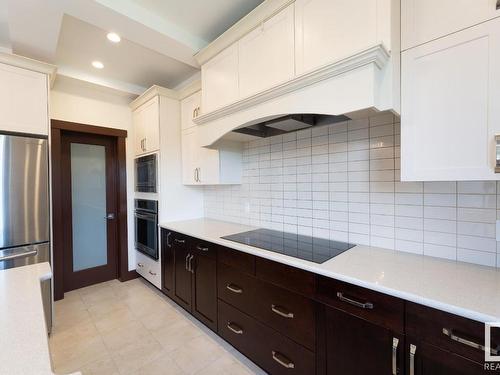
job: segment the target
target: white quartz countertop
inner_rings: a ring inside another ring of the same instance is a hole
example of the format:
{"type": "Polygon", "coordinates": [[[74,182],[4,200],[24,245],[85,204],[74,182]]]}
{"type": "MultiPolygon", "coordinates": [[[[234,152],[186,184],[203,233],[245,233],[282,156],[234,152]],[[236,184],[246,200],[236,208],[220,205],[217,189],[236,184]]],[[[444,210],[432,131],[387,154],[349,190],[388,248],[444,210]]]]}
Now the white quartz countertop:
{"type": "Polygon", "coordinates": [[[53,277],[49,263],[39,263],[0,271],[0,374],[19,375],[53,375],[49,351],[48,339],[43,307],[40,282],[53,277]]]}
{"type": "Polygon", "coordinates": [[[493,268],[385,249],[359,245],[321,264],[311,262],[222,239],[220,237],[254,229],[254,227],[209,219],[196,219],[192,220],[162,223],[161,227],[184,234],[302,269],[397,297],[482,322],[500,322],[500,269],[493,268]]]}

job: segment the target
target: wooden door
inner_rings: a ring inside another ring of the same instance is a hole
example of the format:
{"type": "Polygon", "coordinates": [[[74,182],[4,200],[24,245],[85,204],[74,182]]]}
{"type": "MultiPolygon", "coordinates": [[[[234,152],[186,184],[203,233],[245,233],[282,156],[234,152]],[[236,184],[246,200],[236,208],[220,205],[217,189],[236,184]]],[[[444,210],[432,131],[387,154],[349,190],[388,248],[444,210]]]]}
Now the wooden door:
{"type": "Polygon", "coordinates": [[[419,343],[415,340],[409,339],[406,350],[407,354],[407,375],[477,375],[498,372],[492,371],[485,371],[483,365],[472,361],[463,357],[427,344],[419,343]]]}
{"type": "Polygon", "coordinates": [[[493,20],[406,51],[402,53],[401,175],[401,179],[407,181],[442,181],[499,179],[495,172],[495,136],[500,130],[500,85],[495,83],[500,82],[500,17],[493,20]]]}
{"type": "Polygon", "coordinates": [[[189,251],[188,246],[185,239],[181,239],[175,238],[173,244],[175,270],[174,273],[175,281],[174,283],[175,287],[174,300],[187,310],[191,312],[192,290],[192,274],[188,267],[189,261],[192,254],[189,251]],[[186,242],[178,242],[180,241],[184,241],[186,242]]]}
{"type": "Polygon", "coordinates": [[[193,315],[213,330],[217,331],[217,284],[216,249],[213,244],[195,244],[194,249],[195,257],[192,263],[193,273],[192,311],[193,315]]]}
{"type": "Polygon", "coordinates": [[[393,374],[393,344],[396,348],[395,366],[399,374],[403,373],[402,369],[404,364],[404,347],[403,338],[394,334],[389,330],[336,309],[326,307],[326,335],[326,357],[327,363],[326,367],[328,375],[348,374],[353,375],[382,375],[393,374]],[[398,340],[395,346],[394,338],[398,340]]]}
{"type": "Polygon", "coordinates": [[[64,232],[64,252],[63,256],[64,270],[64,292],[101,282],[113,279],[117,277],[117,176],[117,166],[116,139],[112,137],[79,133],[68,132],[63,134],[61,145],[62,156],[61,160],[62,182],[61,188],[63,199],[62,207],[64,232]]]}

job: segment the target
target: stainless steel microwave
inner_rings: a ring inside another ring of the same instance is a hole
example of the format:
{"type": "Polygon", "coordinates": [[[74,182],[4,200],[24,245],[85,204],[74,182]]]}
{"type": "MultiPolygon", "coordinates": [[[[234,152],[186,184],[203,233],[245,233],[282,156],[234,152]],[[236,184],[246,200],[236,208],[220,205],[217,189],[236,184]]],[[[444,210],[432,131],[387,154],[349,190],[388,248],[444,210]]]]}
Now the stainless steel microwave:
{"type": "Polygon", "coordinates": [[[135,159],[135,192],[144,192],[157,193],[157,154],[150,154],[152,155],[143,156],[135,159]]]}

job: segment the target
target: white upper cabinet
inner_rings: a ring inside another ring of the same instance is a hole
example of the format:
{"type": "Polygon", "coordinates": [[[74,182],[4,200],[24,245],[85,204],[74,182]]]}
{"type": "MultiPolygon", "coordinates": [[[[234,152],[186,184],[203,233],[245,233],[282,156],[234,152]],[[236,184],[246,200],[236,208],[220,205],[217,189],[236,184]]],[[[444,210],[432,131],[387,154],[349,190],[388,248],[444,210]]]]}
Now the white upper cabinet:
{"type": "Polygon", "coordinates": [[[402,53],[401,176],[403,180],[470,180],[499,179],[499,175],[495,175],[495,134],[500,132],[500,50],[500,17],[492,20],[408,50],[402,53]]]}
{"type": "Polygon", "coordinates": [[[491,19],[500,16],[500,3],[496,0],[402,0],[401,6],[402,24],[402,50],[407,49],[430,41],[491,19]]]}
{"type": "Polygon", "coordinates": [[[210,112],[236,101],[239,96],[238,69],[238,46],[235,44],[226,49],[202,66],[202,105],[205,112],[210,112]]]}
{"type": "Polygon", "coordinates": [[[0,64],[0,130],[15,132],[43,135],[47,135],[49,130],[48,101],[48,78],[46,74],[20,68],[5,64],[0,64]]]}
{"type": "Polygon", "coordinates": [[[238,41],[239,63],[239,97],[244,98],[260,92],[293,78],[295,73],[294,64],[294,7],[293,4],[263,23],[238,41]]]}
{"type": "Polygon", "coordinates": [[[159,97],[156,96],[133,111],[133,119],[135,146],[135,154],[140,155],[160,150],[159,149],[159,126],[160,122],[159,103],[159,97]]]}
{"type": "Polygon", "coordinates": [[[181,117],[182,131],[197,125],[192,121],[196,118],[201,114],[201,91],[199,91],[182,100],[181,105],[181,117]]]}
{"type": "Polygon", "coordinates": [[[310,71],[334,61],[351,55],[373,45],[377,42],[377,5],[388,1],[374,0],[296,0],[295,6],[296,69],[297,75],[310,71]]]}

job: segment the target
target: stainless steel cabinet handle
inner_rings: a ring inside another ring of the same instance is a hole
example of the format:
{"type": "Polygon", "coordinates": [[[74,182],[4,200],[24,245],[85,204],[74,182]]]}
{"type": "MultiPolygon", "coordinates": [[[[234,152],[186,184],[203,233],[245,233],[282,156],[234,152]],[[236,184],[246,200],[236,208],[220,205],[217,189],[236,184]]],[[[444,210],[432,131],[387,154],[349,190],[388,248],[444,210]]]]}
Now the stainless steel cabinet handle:
{"type": "Polygon", "coordinates": [[[196,109],[197,108],[193,109],[192,117],[193,119],[196,118],[196,109]]]}
{"type": "Polygon", "coordinates": [[[243,293],[243,289],[233,284],[227,284],[225,288],[232,292],[237,294],[241,294],[243,293]]]}
{"type": "Polygon", "coordinates": [[[286,312],[281,309],[280,306],[279,306],[272,304],[271,306],[271,310],[275,313],[283,317],[288,318],[294,318],[294,314],[290,312],[286,312]]]}
{"type": "Polygon", "coordinates": [[[194,176],[193,177],[195,182],[197,182],[197,169],[198,168],[194,169],[193,174],[194,172],[194,176]]]}
{"type": "Polygon", "coordinates": [[[167,245],[166,243],[167,247],[171,248],[169,247],[171,247],[170,239],[172,232],[168,232],[168,233],[166,237],[167,245]]]}
{"type": "MultiPolygon", "coordinates": [[[[451,329],[443,328],[442,333],[447,336],[452,340],[472,348],[480,350],[484,352],[486,351],[486,347],[483,345],[464,338],[455,335],[451,329]]],[[[494,355],[498,355],[499,350],[491,348],[490,347],[491,354],[494,355]]]]}
{"type": "Polygon", "coordinates": [[[193,268],[192,263],[194,256],[195,255],[190,255],[189,262],[189,271],[194,274],[194,266],[193,268]]]}
{"type": "Polygon", "coordinates": [[[181,239],[176,239],[178,238],[174,239],[175,242],[180,244],[184,244],[185,242],[185,240],[181,239]]]}
{"type": "Polygon", "coordinates": [[[350,298],[345,297],[342,292],[337,292],[337,295],[338,299],[342,301],[350,304],[360,308],[367,309],[373,309],[374,305],[370,302],[361,302],[354,300],[350,298]]]}
{"type": "Polygon", "coordinates": [[[227,322],[227,328],[230,330],[234,333],[240,335],[244,333],[242,328],[235,324],[231,322],[227,322]]]}
{"type": "Polygon", "coordinates": [[[293,362],[280,353],[275,351],[272,351],[272,358],[278,363],[284,367],[289,369],[293,369],[295,367],[293,362]]]}
{"type": "Polygon", "coordinates": [[[200,251],[208,252],[209,250],[209,248],[207,247],[196,246],[198,247],[196,248],[200,251]]]}
{"type": "Polygon", "coordinates": [[[156,273],[155,273],[150,270],[149,269],[149,274],[153,276],[156,276],[158,274],[156,273]]]}
{"type": "Polygon", "coordinates": [[[198,171],[197,175],[198,181],[199,182],[201,182],[201,169],[199,166],[197,169],[198,171]]]}
{"type": "Polygon", "coordinates": [[[32,256],[36,256],[38,252],[37,250],[33,250],[25,252],[16,254],[14,254],[1,257],[0,256],[0,261],[5,261],[17,259],[32,256]]]}
{"type": "Polygon", "coordinates": [[[185,269],[188,271],[190,271],[188,267],[188,260],[190,256],[190,254],[187,254],[185,260],[185,269]]]}
{"type": "Polygon", "coordinates": [[[416,345],[410,344],[410,368],[409,375],[415,375],[415,359],[416,349],[417,349],[416,345]]]}
{"type": "Polygon", "coordinates": [[[397,375],[397,352],[399,343],[399,339],[394,337],[393,339],[392,352],[392,375],[397,375]]]}
{"type": "Polygon", "coordinates": [[[148,150],[147,149],[147,138],[144,138],[144,151],[148,150]]]}

